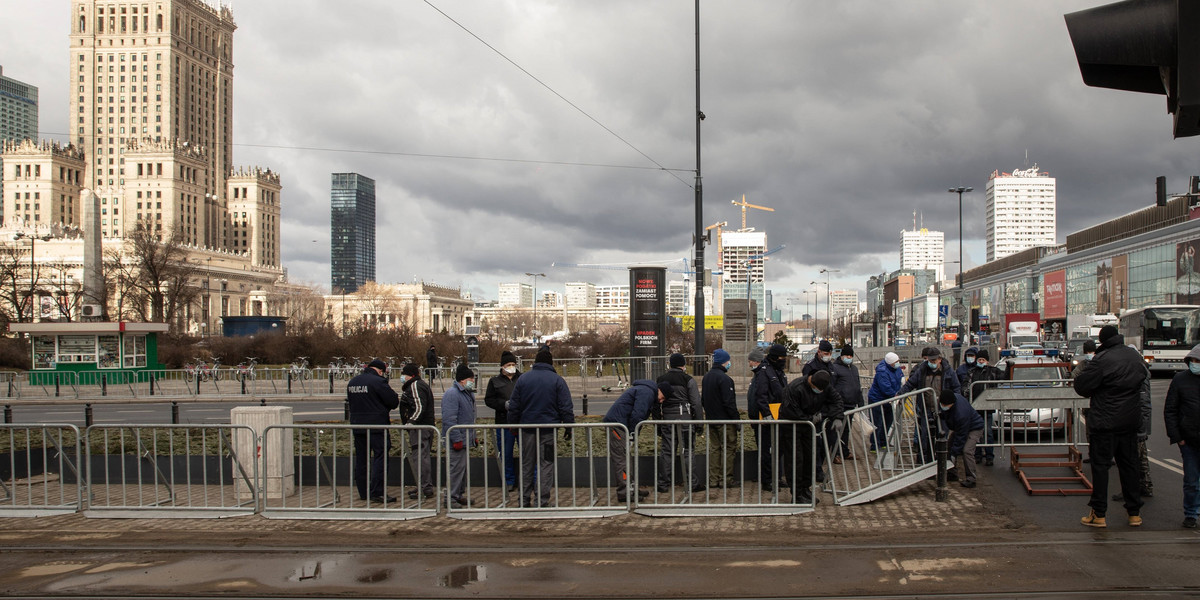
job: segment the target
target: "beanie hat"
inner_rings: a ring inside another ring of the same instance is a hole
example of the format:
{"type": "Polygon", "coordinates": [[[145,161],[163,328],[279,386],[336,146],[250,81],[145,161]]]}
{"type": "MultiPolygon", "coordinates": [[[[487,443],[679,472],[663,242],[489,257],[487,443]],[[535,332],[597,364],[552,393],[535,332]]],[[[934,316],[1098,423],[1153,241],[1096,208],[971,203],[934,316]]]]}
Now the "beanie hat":
{"type": "Polygon", "coordinates": [[[849,345],[842,347],[841,356],[849,356],[854,357],[854,352],[853,348],[849,345]]]}
{"type": "Polygon", "coordinates": [[[786,357],[788,353],[787,349],[784,345],[780,344],[772,344],[769,349],[767,353],[769,357],[786,357]]]}
{"type": "Polygon", "coordinates": [[[829,372],[823,369],[814,371],[810,377],[811,384],[820,391],[824,391],[829,386],[831,379],[829,372]]]}
{"type": "Polygon", "coordinates": [[[833,350],[832,344],[827,340],[821,340],[818,347],[818,350],[824,352],[832,352],[833,350]]]}
{"type": "Polygon", "coordinates": [[[940,350],[935,346],[928,346],[922,350],[921,356],[924,358],[933,358],[941,356],[940,350]]]}
{"type": "Polygon", "coordinates": [[[378,369],[382,372],[387,373],[388,367],[386,363],[379,359],[373,359],[368,365],[368,367],[372,367],[378,369]]]}
{"type": "Polygon", "coordinates": [[[978,350],[976,354],[977,360],[990,361],[990,356],[989,352],[985,349],[981,350],[978,350]]]}
{"type": "Polygon", "coordinates": [[[714,351],[712,356],[714,365],[723,365],[730,360],[730,356],[728,352],[723,349],[719,348],[714,351]]]}
{"type": "Polygon", "coordinates": [[[669,358],[669,366],[672,368],[682,367],[686,364],[686,360],[683,354],[679,353],[672,353],[669,358]]]}
{"type": "Polygon", "coordinates": [[[1118,334],[1117,328],[1111,325],[1107,325],[1102,327],[1099,333],[1098,338],[1102,345],[1106,344],[1109,339],[1118,334]]]}
{"type": "Polygon", "coordinates": [[[939,399],[939,404],[946,406],[953,406],[956,402],[956,394],[952,390],[946,389],[941,392],[939,399]]]}
{"type": "Polygon", "coordinates": [[[755,348],[749,353],[748,357],[748,361],[753,362],[759,363],[763,362],[765,357],[764,353],[761,348],[755,348]]]}
{"type": "Polygon", "coordinates": [[[420,377],[420,367],[416,364],[411,362],[404,365],[401,370],[402,375],[405,375],[415,377],[420,377]]]}
{"type": "Polygon", "coordinates": [[[1097,344],[1092,340],[1088,340],[1084,342],[1082,349],[1084,353],[1094,353],[1097,349],[1097,344]]]}
{"type": "Polygon", "coordinates": [[[658,390],[666,397],[670,397],[673,393],[673,386],[665,381],[658,381],[657,386],[658,390]]]}
{"type": "Polygon", "coordinates": [[[899,356],[893,352],[889,352],[885,354],[884,360],[886,364],[893,366],[899,362],[899,356]]]}
{"type": "Polygon", "coordinates": [[[537,354],[535,358],[535,363],[553,364],[553,357],[551,352],[547,349],[541,349],[537,354]]]}
{"type": "Polygon", "coordinates": [[[472,370],[466,364],[460,364],[455,371],[455,381],[462,381],[468,379],[474,378],[475,376],[472,370]]]}
{"type": "Polygon", "coordinates": [[[507,350],[502,352],[500,359],[500,364],[503,365],[511,363],[517,363],[518,361],[516,356],[510,351],[507,350]]]}

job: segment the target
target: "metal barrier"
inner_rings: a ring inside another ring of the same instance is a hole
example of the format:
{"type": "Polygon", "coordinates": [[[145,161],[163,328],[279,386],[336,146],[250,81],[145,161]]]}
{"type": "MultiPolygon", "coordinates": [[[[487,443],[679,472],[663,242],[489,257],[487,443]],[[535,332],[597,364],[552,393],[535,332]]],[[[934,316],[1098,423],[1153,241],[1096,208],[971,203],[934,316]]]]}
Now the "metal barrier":
{"type": "Polygon", "coordinates": [[[77,427],[64,424],[40,425],[0,425],[0,452],[7,453],[7,459],[0,466],[0,517],[35,517],[75,513],[82,507],[82,490],[85,486],[78,470],[80,462],[80,436],[77,427]]]}
{"type": "Polygon", "coordinates": [[[217,517],[253,514],[258,506],[258,463],[255,456],[239,456],[234,448],[238,438],[257,446],[257,436],[251,427],[236,425],[185,426],[175,425],[94,425],[86,429],[83,440],[89,496],[87,515],[92,516],[140,518],[145,517],[217,517]]]}
{"type": "Polygon", "coordinates": [[[602,517],[629,513],[629,498],[619,498],[615,487],[621,472],[620,453],[629,458],[628,432],[623,425],[607,423],[574,423],[549,425],[473,424],[450,427],[443,441],[447,462],[445,478],[447,516],[463,519],[488,518],[496,519],[581,518],[602,517]],[[497,433],[505,440],[506,431],[512,433],[515,491],[506,485],[502,450],[505,444],[497,442],[497,433]],[[474,449],[454,450],[452,440],[464,433],[463,441],[474,440],[474,449]]]}
{"type": "Polygon", "coordinates": [[[438,466],[442,462],[437,427],[414,425],[272,425],[265,428],[262,441],[261,513],[268,518],[311,519],[410,519],[434,516],[438,513],[441,485],[438,466]],[[400,490],[394,498],[388,487],[412,485],[413,491],[400,490]],[[377,460],[381,481],[377,484],[370,467],[377,460]],[[363,462],[361,474],[357,472],[359,459],[363,462]]]}
{"type": "Polygon", "coordinates": [[[653,516],[754,516],[799,514],[813,511],[815,504],[817,440],[816,429],[810,422],[768,420],[756,421],[734,420],[664,420],[644,421],[638,425],[634,439],[636,465],[634,481],[651,487],[646,499],[637,501],[635,512],[653,516]],[[722,485],[712,485],[718,478],[726,482],[722,485]],[[761,451],[764,446],[771,448],[764,456],[761,451]],[[782,491],[789,483],[793,486],[789,492],[782,491]]]}
{"type": "Polygon", "coordinates": [[[822,446],[829,472],[827,486],[836,504],[844,506],[870,502],[923,480],[937,472],[933,443],[937,430],[936,409],[925,406],[924,394],[934,394],[932,389],[924,388],[891,399],[846,411],[844,423],[850,427],[849,452],[842,451],[831,435],[822,446]],[[832,460],[836,456],[841,459],[840,464],[832,460]]]}

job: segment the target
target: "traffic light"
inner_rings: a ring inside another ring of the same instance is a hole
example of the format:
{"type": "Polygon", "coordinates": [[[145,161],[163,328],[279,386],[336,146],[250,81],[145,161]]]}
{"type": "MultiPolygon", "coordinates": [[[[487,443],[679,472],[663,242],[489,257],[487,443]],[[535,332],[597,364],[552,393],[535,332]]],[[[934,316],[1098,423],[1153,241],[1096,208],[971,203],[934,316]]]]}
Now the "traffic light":
{"type": "Polygon", "coordinates": [[[1156,206],[1163,207],[1167,206],[1166,184],[1166,180],[1165,176],[1158,176],[1156,179],[1156,206]]]}
{"type": "Polygon", "coordinates": [[[1066,23],[1084,82],[1088,86],[1166,95],[1168,112],[1174,116],[1173,134],[1176,138],[1200,135],[1200,35],[1200,3],[1193,0],[1126,0],[1065,15],[1066,23]]]}

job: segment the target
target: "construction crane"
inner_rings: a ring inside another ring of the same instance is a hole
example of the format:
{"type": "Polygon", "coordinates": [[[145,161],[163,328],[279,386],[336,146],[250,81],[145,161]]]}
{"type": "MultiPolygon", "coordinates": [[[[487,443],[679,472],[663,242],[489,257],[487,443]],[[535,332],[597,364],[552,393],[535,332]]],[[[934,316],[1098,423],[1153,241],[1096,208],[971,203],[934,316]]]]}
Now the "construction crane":
{"type": "Polygon", "coordinates": [[[731,200],[731,204],[741,207],[741,229],[738,231],[744,231],[747,229],[746,218],[746,208],[754,208],[770,212],[774,212],[773,208],[747,203],[745,199],[745,195],[743,194],[741,201],[736,200],[731,200]]]}
{"type": "Polygon", "coordinates": [[[593,263],[587,264],[560,262],[553,262],[550,267],[561,268],[572,268],[606,270],[615,270],[624,271],[631,267],[648,266],[662,266],[666,264],[682,263],[683,268],[667,268],[668,272],[680,274],[689,274],[693,272],[689,270],[689,262],[687,258],[677,258],[661,261],[655,261],[636,263],[593,263]]]}

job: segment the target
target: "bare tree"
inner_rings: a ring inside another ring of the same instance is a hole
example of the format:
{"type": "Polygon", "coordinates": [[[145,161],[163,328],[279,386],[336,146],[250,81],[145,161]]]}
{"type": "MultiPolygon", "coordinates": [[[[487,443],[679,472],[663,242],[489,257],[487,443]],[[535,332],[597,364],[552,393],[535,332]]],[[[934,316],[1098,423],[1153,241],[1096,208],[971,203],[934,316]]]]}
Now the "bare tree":
{"type": "Polygon", "coordinates": [[[110,263],[115,273],[122,300],[122,311],[132,311],[141,321],[170,323],[174,329],[178,329],[185,308],[196,299],[200,289],[193,282],[198,276],[199,268],[187,260],[187,252],[175,231],[166,240],[160,241],[156,235],[147,229],[139,227],[127,235],[123,257],[110,263]]]}
{"type": "Polygon", "coordinates": [[[22,322],[31,320],[37,308],[31,293],[36,289],[41,272],[40,266],[30,262],[30,250],[16,245],[0,245],[0,313],[11,322],[22,322]]]}

